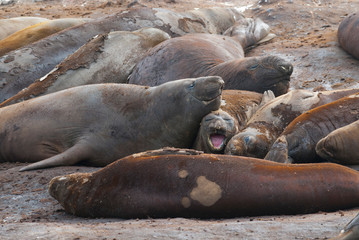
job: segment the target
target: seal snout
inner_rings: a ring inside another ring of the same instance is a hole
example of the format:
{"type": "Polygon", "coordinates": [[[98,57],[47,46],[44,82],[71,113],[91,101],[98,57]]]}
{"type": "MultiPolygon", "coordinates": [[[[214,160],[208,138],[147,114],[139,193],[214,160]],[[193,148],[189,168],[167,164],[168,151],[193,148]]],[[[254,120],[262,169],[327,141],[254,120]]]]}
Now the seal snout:
{"type": "Polygon", "coordinates": [[[211,76],[207,77],[202,77],[197,79],[194,83],[194,95],[198,100],[203,101],[210,101],[214,99],[215,99],[222,94],[222,91],[224,86],[224,82],[222,78],[218,76],[211,76]]]}
{"type": "Polygon", "coordinates": [[[287,62],[283,62],[279,64],[278,67],[279,71],[280,71],[285,74],[290,76],[291,75],[293,71],[293,67],[292,64],[291,64],[287,62]]]}

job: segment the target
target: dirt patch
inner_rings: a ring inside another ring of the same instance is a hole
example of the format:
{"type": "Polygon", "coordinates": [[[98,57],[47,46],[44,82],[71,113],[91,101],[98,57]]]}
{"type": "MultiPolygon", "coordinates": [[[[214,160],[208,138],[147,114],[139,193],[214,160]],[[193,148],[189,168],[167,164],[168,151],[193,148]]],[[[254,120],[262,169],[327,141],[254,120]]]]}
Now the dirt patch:
{"type": "MultiPolygon", "coordinates": [[[[120,219],[83,219],[66,214],[58,203],[48,195],[47,189],[49,180],[56,176],[78,172],[90,172],[98,169],[80,166],[64,167],[27,172],[17,172],[25,164],[13,163],[1,163],[0,168],[0,239],[7,239],[123,239],[227,239],[231,238],[250,239],[326,239],[336,235],[343,226],[357,213],[358,209],[333,212],[290,216],[275,216],[210,220],[186,219],[181,218],[163,219],[124,220],[120,219]]],[[[159,7],[180,11],[203,7],[241,7],[247,17],[260,17],[271,26],[277,37],[269,42],[248,50],[248,56],[273,54],[289,61],[295,66],[291,81],[291,88],[320,89],[357,88],[359,76],[358,66],[359,62],[343,51],[338,44],[336,33],[340,22],[346,15],[359,10],[359,0],[254,0],[214,1],[210,0],[190,1],[171,0],[163,1],[148,0],[136,1],[114,0],[86,1],[87,0],[40,1],[22,0],[22,1],[0,6],[0,18],[23,16],[38,16],[52,19],[63,17],[87,17],[96,18],[138,6],[159,7]]]]}

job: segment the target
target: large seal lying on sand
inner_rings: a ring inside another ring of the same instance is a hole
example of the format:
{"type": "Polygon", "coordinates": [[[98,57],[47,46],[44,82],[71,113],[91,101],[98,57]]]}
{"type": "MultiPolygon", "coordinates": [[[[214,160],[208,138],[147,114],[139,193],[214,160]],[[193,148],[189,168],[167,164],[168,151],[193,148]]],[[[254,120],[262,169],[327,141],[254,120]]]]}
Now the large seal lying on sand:
{"type": "Polygon", "coordinates": [[[81,162],[95,166],[104,166],[120,158],[134,153],[168,146],[185,147],[189,148],[193,144],[202,118],[210,112],[219,108],[221,100],[223,81],[220,77],[205,77],[196,79],[186,79],[152,88],[141,86],[125,84],[94,84],[69,89],[50,94],[9,106],[0,109],[0,115],[2,120],[0,124],[0,162],[8,161],[13,162],[37,162],[21,169],[25,170],[64,165],[71,165],[81,162]]]}
{"type": "Polygon", "coordinates": [[[0,102],[9,98],[38,79],[49,73],[52,69],[69,55],[73,53],[94,36],[113,31],[133,31],[145,27],[154,27],[162,30],[166,32],[171,36],[177,36],[191,32],[203,32],[215,34],[220,34],[233,25],[236,20],[243,18],[243,15],[235,9],[201,9],[180,13],[178,13],[163,9],[138,8],[128,11],[126,11],[102,18],[96,19],[90,22],[79,25],[55,34],[12,52],[0,58],[0,102]]]}
{"type": "Polygon", "coordinates": [[[323,161],[315,152],[315,148],[318,141],[336,129],[347,125],[359,119],[359,93],[356,93],[327,104],[315,108],[302,114],[293,120],[284,130],[272,146],[265,159],[278,162],[295,163],[303,163],[323,161]]]}
{"type": "Polygon", "coordinates": [[[4,55],[11,51],[39,40],[62,30],[90,21],[92,19],[80,18],[64,18],[62,19],[57,19],[43,22],[35,24],[20,30],[1,40],[0,41],[0,56],[4,55]]]}
{"type": "Polygon", "coordinates": [[[286,93],[288,91],[290,78],[293,68],[291,64],[280,58],[273,56],[244,58],[243,45],[234,38],[211,34],[190,34],[183,36],[170,39],[159,44],[150,50],[142,60],[135,67],[129,78],[129,83],[143,85],[155,86],[173,80],[190,77],[197,77],[210,75],[221,76],[225,82],[225,89],[236,89],[254,91],[261,93],[267,90],[272,90],[276,96],[286,93]]]}
{"type": "Polygon", "coordinates": [[[246,216],[308,213],[320,211],[331,211],[348,208],[357,207],[359,200],[359,173],[349,168],[331,163],[287,165],[253,158],[234,156],[210,154],[197,154],[189,156],[179,152],[173,155],[164,155],[154,156],[145,153],[132,155],[119,160],[104,168],[94,173],[78,173],[57,177],[51,180],[49,188],[50,195],[57,199],[67,212],[81,217],[116,217],[120,218],[177,217],[213,218],[246,216]]]}
{"type": "Polygon", "coordinates": [[[285,94],[270,101],[257,110],[257,111],[248,122],[246,127],[233,137],[227,145],[225,152],[227,154],[264,158],[267,153],[274,142],[283,131],[288,124],[298,116],[306,111],[321,105],[326,104],[359,91],[359,89],[346,89],[342,90],[338,90],[317,92],[306,90],[293,90],[285,94]]]}
{"type": "Polygon", "coordinates": [[[345,165],[359,165],[359,153],[355,150],[359,145],[359,120],[343,127],[337,129],[330,133],[325,137],[320,140],[317,144],[315,149],[317,154],[322,158],[327,160],[331,162],[334,162],[345,165]]]}
{"type": "Polygon", "coordinates": [[[0,104],[1,107],[32,98],[76,86],[89,84],[102,83],[125,83],[130,73],[135,65],[144,55],[150,48],[167,39],[169,39],[169,35],[163,31],[155,28],[143,28],[134,32],[122,31],[118,31],[97,36],[79,49],[73,54],[69,56],[47,75],[37,80],[32,84],[15,95],[0,104]]]}
{"type": "Polygon", "coordinates": [[[14,33],[22,29],[41,22],[49,21],[49,19],[38,17],[16,17],[14,18],[4,19],[0,19],[0,40],[5,38],[14,33]]]}
{"type": "Polygon", "coordinates": [[[359,26],[359,12],[351,14],[345,18],[344,19],[339,26],[338,31],[338,40],[342,48],[356,58],[359,59],[359,30],[358,32],[359,26]]]}

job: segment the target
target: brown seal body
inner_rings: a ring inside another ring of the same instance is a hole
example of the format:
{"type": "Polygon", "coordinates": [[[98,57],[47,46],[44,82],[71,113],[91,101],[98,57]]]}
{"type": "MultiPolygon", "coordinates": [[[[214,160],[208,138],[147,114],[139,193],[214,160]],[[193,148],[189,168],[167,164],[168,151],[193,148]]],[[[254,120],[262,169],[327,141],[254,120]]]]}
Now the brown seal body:
{"type": "Polygon", "coordinates": [[[64,165],[71,165],[82,162],[89,165],[98,166],[104,166],[120,158],[137,152],[169,146],[182,147],[191,147],[195,139],[201,119],[210,112],[219,108],[221,100],[221,91],[223,87],[223,80],[218,77],[204,77],[196,79],[186,79],[152,88],[127,84],[95,84],[77,87],[57,92],[2,108],[0,110],[1,119],[0,126],[0,162],[37,162],[20,170],[25,170],[64,165]]]}
{"type": "Polygon", "coordinates": [[[48,21],[50,20],[45,18],[39,17],[16,17],[14,18],[4,19],[0,19],[0,40],[5,38],[18,31],[25,28],[38,23],[48,21]]]}
{"type": "Polygon", "coordinates": [[[359,44],[358,46],[359,38],[359,13],[357,12],[358,13],[353,13],[346,17],[344,19],[340,24],[338,30],[338,40],[342,48],[347,52],[356,58],[359,59],[359,44]]]}
{"type": "Polygon", "coordinates": [[[38,79],[49,73],[52,69],[69,55],[73,53],[94,36],[113,31],[133,31],[145,27],[154,27],[162,30],[166,32],[171,36],[177,36],[182,33],[194,32],[198,31],[219,34],[223,32],[228,28],[232,26],[235,21],[243,16],[236,9],[201,9],[182,13],[178,13],[163,9],[138,8],[128,11],[121,12],[113,15],[102,18],[96,19],[90,22],[79,25],[50,36],[12,52],[0,58],[0,102],[9,98],[38,79]]]}
{"type": "Polygon", "coordinates": [[[315,153],[315,148],[318,141],[336,129],[347,125],[359,119],[359,93],[356,93],[327,104],[315,108],[302,114],[293,120],[285,129],[272,146],[265,159],[278,162],[297,163],[302,163],[324,161],[315,153]]]}
{"type": "Polygon", "coordinates": [[[169,35],[163,31],[155,28],[143,28],[134,32],[122,31],[117,31],[106,34],[99,35],[84,45],[59,64],[47,75],[37,80],[29,86],[10,98],[0,104],[1,107],[32,98],[72,87],[89,84],[104,83],[125,83],[128,76],[137,62],[140,60],[148,49],[169,38],[169,35]]]}
{"type": "Polygon", "coordinates": [[[359,120],[352,123],[343,127],[337,129],[330,133],[325,137],[320,140],[317,144],[315,149],[317,154],[322,158],[327,160],[333,162],[345,165],[359,165],[359,153],[355,150],[359,145],[359,120]]]}
{"type": "Polygon", "coordinates": [[[253,158],[226,155],[206,154],[185,155],[177,154],[173,155],[149,156],[145,154],[136,154],[121,159],[94,173],[79,173],[56,177],[50,181],[49,192],[64,208],[66,212],[83,217],[115,217],[119,218],[174,217],[215,218],[266,215],[310,213],[320,211],[332,211],[348,208],[357,207],[359,200],[359,173],[349,168],[331,163],[287,165],[253,158]]]}
{"type": "Polygon", "coordinates": [[[291,64],[280,58],[273,56],[244,58],[244,52],[241,43],[234,38],[220,35],[208,34],[188,34],[184,36],[173,38],[163,42],[151,49],[141,61],[135,67],[129,78],[129,83],[134,84],[154,86],[170,81],[183,78],[205,76],[210,75],[217,76],[221,76],[225,82],[225,89],[236,89],[252,91],[262,93],[267,90],[272,90],[276,96],[286,93],[288,91],[290,78],[293,68],[291,64]]]}
{"type": "Polygon", "coordinates": [[[58,19],[42,22],[25,28],[20,30],[1,40],[0,41],[0,56],[2,56],[9,52],[34,42],[65,29],[90,21],[92,19],[80,18],[64,18],[62,19],[58,19]]]}
{"type": "Polygon", "coordinates": [[[227,154],[264,158],[267,153],[274,142],[280,135],[288,124],[301,114],[311,109],[321,105],[326,104],[359,91],[358,89],[346,89],[342,90],[338,90],[317,92],[306,90],[293,90],[285,94],[270,101],[257,110],[256,112],[248,122],[245,128],[235,135],[227,145],[225,152],[227,154]]]}

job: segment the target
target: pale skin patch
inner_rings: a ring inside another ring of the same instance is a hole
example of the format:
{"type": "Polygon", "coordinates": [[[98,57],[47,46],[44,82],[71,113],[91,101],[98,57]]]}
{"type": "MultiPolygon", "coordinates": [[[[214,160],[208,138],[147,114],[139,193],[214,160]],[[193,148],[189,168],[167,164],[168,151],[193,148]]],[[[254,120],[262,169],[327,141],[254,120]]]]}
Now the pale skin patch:
{"type": "Polygon", "coordinates": [[[222,190],[220,186],[216,183],[209,180],[204,176],[201,176],[197,178],[197,187],[196,187],[191,191],[190,196],[193,200],[195,200],[199,202],[203,205],[208,207],[214,205],[222,196],[222,190]]]}
{"type": "Polygon", "coordinates": [[[84,184],[90,180],[88,178],[84,178],[82,181],[82,184],[84,184]]]}
{"type": "Polygon", "coordinates": [[[186,178],[188,175],[188,171],[184,170],[182,170],[178,172],[178,176],[181,178],[186,178]]]}
{"type": "Polygon", "coordinates": [[[191,204],[191,200],[187,197],[183,197],[181,201],[181,205],[182,204],[184,208],[189,208],[191,204]]]}

